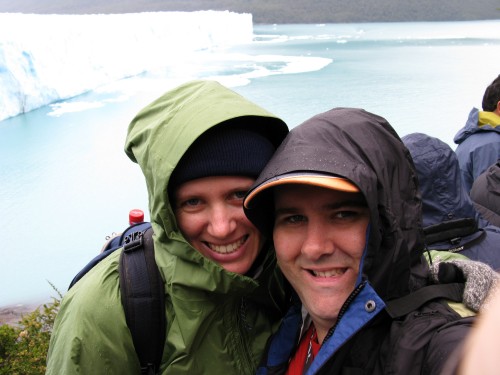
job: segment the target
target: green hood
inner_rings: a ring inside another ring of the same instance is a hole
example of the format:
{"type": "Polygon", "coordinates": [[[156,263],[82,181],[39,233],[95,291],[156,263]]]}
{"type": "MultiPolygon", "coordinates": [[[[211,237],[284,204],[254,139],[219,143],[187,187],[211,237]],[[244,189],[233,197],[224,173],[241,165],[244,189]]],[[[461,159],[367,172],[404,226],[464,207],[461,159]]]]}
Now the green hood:
{"type": "Polygon", "coordinates": [[[175,234],[178,230],[167,194],[167,188],[170,177],[175,167],[190,145],[202,134],[209,129],[223,122],[231,120],[248,123],[256,129],[261,129],[277,147],[288,131],[286,124],[275,116],[218,83],[213,81],[192,81],[166,93],[138,113],[129,126],[125,147],[125,151],[131,160],[139,164],[146,179],[149,198],[150,215],[157,238],[163,240],[165,235],[179,239],[175,234]]]}

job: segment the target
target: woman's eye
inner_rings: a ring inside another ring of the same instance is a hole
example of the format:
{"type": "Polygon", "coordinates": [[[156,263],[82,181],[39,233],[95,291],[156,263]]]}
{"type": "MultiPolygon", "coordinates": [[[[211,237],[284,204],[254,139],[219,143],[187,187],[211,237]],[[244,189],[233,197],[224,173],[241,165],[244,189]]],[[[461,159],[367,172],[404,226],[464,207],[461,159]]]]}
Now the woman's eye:
{"type": "Polygon", "coordinates": [[[191,198],[193,199],[188,199],[182,202],[181,201],[180,207],[192,207],[196,206],[200,204],[201,200],[196,198],[191,198]]]}

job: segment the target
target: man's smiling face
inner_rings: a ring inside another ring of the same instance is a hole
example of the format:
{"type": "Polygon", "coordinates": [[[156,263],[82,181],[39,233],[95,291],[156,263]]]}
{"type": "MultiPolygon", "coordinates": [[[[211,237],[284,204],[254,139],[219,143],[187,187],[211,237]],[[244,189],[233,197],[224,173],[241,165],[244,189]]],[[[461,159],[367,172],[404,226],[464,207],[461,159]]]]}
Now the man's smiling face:
{"type": "Polygon", "coordinates": [[[309,185],[291,184],[275,187],[275,224],[273,233],[274,243],[280,268],[298,294],[302,302],[310,314],[318,331],[318,336],[333,325],[344,302],[353,290],[358,276],[360,263],[365,246],[365,239],[369,218],[369,211],[361,193],[348,193],[309,185]]]}

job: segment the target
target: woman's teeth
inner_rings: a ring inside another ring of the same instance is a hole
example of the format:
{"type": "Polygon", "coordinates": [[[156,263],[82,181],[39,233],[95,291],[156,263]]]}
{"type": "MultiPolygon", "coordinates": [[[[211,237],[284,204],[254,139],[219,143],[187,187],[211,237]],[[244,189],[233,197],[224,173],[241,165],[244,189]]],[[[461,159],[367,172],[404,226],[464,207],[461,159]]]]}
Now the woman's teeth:
{"type": "Polygon", "coordinates": [[[226,254],[234,252],[237,249],[246,241],[247,236],[244,237],[238,241],[230,244],[224,245],[217,245],[209,243],[208,244],[208,245],[212,251],[222,254],[226,254]]]}

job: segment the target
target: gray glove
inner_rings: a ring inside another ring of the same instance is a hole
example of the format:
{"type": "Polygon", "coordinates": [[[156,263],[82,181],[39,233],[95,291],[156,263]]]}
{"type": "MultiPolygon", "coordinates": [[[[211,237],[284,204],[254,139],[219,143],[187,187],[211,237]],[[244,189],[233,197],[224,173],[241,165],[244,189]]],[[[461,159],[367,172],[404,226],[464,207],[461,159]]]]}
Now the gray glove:
{"type": "Polygon", "coordinates": [[[466,260],[449,260],[445,262],[435,262],[430,266],[431,280],[436,283],[460,282],[465,281],[465,286],[463,298],[463,303],[470,309],[476,312],[484,308],[487,304],[487,299],[488,295],[492,294],[497,286],[499,278],[499,274],[492,269],[489,265],[478,261],[466,260]]]}

